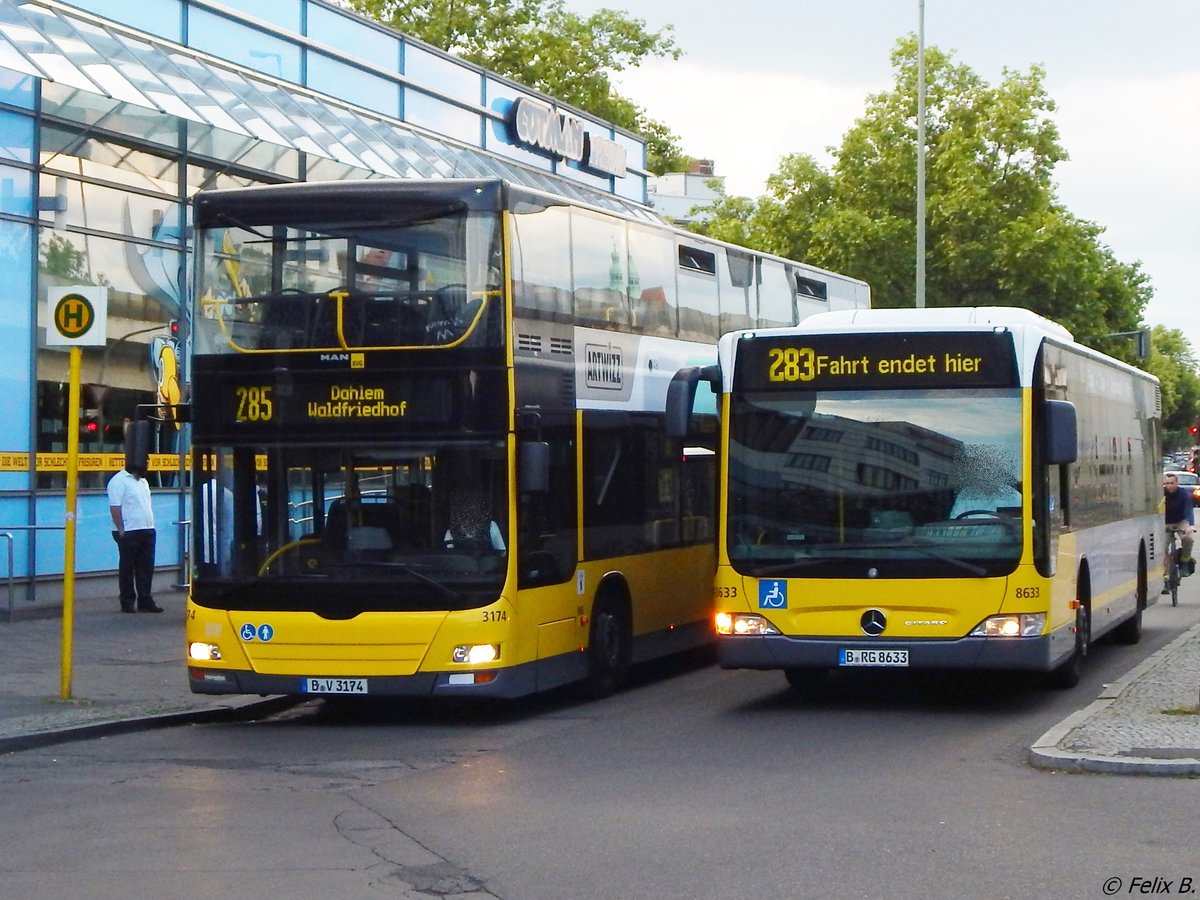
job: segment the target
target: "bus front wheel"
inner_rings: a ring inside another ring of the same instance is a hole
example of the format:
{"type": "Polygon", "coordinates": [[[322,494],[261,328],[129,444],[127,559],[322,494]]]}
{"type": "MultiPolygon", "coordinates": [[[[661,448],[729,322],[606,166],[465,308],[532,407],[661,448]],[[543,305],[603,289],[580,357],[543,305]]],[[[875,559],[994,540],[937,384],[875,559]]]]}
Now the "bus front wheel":
{"type": "Polygon", "coordinates": [[[1080,600],[1076,612],[1074,648],[1069,658],[1050,674],[1050,683],[1053,688],[1066,689],[1075,687],[1080,680],[1083,662],[1090,650],[1090,614],[1086,604],[1080,600]]]}
{"type": "Polygon", "coordinates": [[[784,669],[785,677],[790,688],[794,691],[800,693],[814,693],[824,686],[828,678],[828,671],[822,668],[804,667],[791,667],[784,669]]]}

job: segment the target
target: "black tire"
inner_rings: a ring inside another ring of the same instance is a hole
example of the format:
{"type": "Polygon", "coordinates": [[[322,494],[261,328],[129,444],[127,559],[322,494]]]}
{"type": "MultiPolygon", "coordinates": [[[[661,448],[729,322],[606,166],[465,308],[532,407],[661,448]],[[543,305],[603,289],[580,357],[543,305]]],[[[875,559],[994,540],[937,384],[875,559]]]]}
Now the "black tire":
{"type": "Polygon", "coordinates": [[[1140,642],[1143,630],[1143,611],[1140,607],[1134,616],[1124,621],[1112,631],[1112,638],[1115,643],[1126,645],[1134,645],[1140,642]]]}
{"type": "Polygon", "coordinates": [[[598,599],[593,612],[589,634],[587,692],[594,699],[604,698],[621,689],[624,685],[627,677],[631,650],[631,627],[625,605],[612,596],[598,599]]]}
{"type": "Polygon", "coordinates": [[[1075,645],[1069,658],[1050,674],[1049,681],[1051,687],[1059,689],[1069,689],[1075,687],[1080,681],[1083,663],[1090,649],[1090,613],[1086,604],[1081,601],[1077,607],[1075,629],[1075,645]]]}
{"type": "Polygon", "coordinates": [[[801,667],[784,668],[784,674],[790,688],[797,693],[812,694],[824,687],[828,677],[828,670],[820,668],[801,667]]]}

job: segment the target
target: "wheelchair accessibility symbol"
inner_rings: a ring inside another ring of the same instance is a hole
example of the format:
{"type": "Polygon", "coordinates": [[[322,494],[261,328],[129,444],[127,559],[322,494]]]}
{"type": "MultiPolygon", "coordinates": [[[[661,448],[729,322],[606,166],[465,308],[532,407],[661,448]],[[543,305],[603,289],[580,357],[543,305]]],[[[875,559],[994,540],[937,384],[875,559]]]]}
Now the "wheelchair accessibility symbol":
{"type": "Polygon", "coordinates": [[[764,609],[784,609],[788,608],[787,599],[787,582],[780,580],[765,580],[759,582],[759,608],[764,609]]]}

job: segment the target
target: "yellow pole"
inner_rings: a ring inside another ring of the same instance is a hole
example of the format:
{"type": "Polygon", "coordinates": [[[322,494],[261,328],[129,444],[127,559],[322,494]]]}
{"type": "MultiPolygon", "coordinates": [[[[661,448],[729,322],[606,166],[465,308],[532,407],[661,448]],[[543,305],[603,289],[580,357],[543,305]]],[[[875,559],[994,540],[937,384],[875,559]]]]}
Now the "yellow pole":
{"type": "Polygon", "coordinates": [[[62,654],[60,698],[70,700],[71,694],[75,556],[80,396],[82,347],[75,345],[69,349],[69,399],[67,419],[67,470],[64,557],[63,609],[62,616],[62,654]]]}

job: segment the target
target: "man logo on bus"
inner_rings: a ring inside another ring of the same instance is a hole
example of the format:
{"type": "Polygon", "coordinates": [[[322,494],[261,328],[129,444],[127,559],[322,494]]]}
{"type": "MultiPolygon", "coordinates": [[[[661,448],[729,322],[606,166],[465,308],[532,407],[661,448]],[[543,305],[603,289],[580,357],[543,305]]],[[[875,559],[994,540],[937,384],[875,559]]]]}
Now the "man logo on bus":
{"type": "Polygon", "coordinates": [[[759,605],[761,609],[787,609],[787,582],[780,580],[764,580],[759,583],[759,605]]]}

